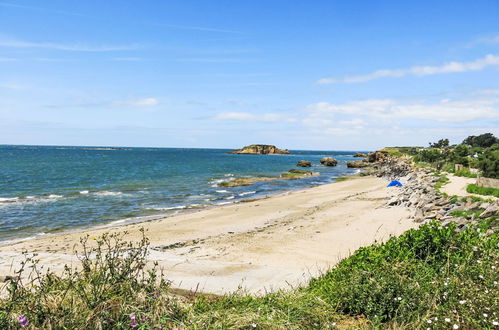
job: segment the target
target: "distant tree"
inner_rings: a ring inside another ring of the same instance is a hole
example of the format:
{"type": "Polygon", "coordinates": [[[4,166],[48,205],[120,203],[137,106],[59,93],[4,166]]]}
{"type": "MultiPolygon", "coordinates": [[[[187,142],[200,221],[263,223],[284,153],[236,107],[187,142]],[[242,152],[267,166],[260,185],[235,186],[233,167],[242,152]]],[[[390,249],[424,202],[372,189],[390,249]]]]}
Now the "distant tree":
{"type": "Polygon", "coordinates": [[[499,139],[495,137],[492,133],[485,133],[478,136],[470,136],[466,138],[462,143],[473,147],[475,147],[488,148],[495,144],[499,143],[499,139]]]}
{"type": "Polygon", "coordinates": [[[415,156],[415,160],[421,162],[435,163],[435,162],[443,159],[443,156],[439,149],[423,149],[415,156]]]}
{"type": "Polygon", "coordinates": [[[488,148],[481,154],[479,158],[478,165],[484,177],[499,179],[499,146],[496,145],[495,147],[488,148]]]}
{"type": "Polygon", "coordinates": [[[450,154],[449,157],[452,162],[457,164],[461,164],[465,166],[469,166],[469,160],[468,156],[469,156],[471,150],[469,146],[465,144],[460,144],[455,147],[450,154]]]}
{"type": "Polygon", "coordinates": [[[431,149],[432,148],[441,148],[448,147],[449,145],[449,140],[447,139],[441,139],[437,142],[435,143],[429,143],[431,149]]]}

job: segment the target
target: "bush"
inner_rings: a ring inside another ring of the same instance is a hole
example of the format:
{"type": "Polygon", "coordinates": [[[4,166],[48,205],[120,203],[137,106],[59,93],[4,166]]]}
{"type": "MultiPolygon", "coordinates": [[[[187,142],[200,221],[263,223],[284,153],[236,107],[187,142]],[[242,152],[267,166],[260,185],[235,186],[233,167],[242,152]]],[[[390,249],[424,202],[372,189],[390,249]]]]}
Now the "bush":
{"type": "Polygon", "coordinates": [[[499,264],[499,258],[496,251],[499,240],[497,234],[486,237],[481,234],[486,228],[470,228],[463,232],[456,232],[455,225],[443,228],[436,223],[422,226],[419,230],[410,230],[400,237],[390,239],[387,243],[359,249],[355,254],[321,277],[310,282],[310,289],[341,312],[353,315],[365,315],[375,324],[386,322],[402,325],[402,328],[426,328],[430,322],[437,328],[448,328],[445,318],[462,328],[491,328],[491,318],[484,317],[484,313],[491,315],[493,311],[499,310],[499,292],[497,288],[497,273],[495,269],[499,264]]]}
{"type": "Polygon", "coordinates": [[[493,148],[486,149],[479,157],[478,165],[484,177],[493,178],[499,179],[499,149],[492,147],[493,148]]]}
{"type": "Polygon", "coordinates": [[[499,197],[499,189],[490,187],[481,187],[474,184],[469,184],[466,190],[468,193],[472,193],[482,195],[499,197]]]}

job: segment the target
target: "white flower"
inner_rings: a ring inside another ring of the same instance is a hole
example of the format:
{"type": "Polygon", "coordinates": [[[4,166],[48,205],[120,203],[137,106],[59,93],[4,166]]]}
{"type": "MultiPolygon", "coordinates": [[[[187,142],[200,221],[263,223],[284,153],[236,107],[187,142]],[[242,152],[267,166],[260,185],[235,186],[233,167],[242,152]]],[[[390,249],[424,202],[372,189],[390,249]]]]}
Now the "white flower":
{"type": "Polygon", "coordinates": [[[445,322],[450,322],[451,321],[450,318],[445,318],[445,322]]]}
{"type": "Polygon", "coordinates": [[[446,282],[445,281],[444,286],[447,286],[449,284],[446,282]]]}
{"type": "Polygon", "coordinates": [[[493,325],[498,326],[499,324],[499,322],[495,321],[492,322],[493,325]]]}
{"type": "Polygon", "coordinates": [[[461,300],[460,299],[459,304],[461,304],[461,305],[466,303],[466,300],[461,300]]]}
{"type": "Polygon", "coordinates": [[[453,329],[457,329],[460,327],[456,324],[454,324],[453,327],[453,329]]]}
{"type": "Polygon", "coordinates": [[[252,323],[251,325],[254,329],[255,327],[256,329],[257,325],[256,323],[252,323]]]}
{"type": "Polygon", "coordinates": [[[482,279],[484,278],[483,275],[479,275],[479,278],[482,279]]]}
{"type": "Polygon", "coordinates": [[[491,266],[492,269],[496,269],[496,266],[492,265],[494,266],[491,266]]]}
{"type": "Polygon", "coordinates": [[[486,319],[488,316],[488,314],[487,313],[483,313],[483,315],[486,319]]]}
{"type": "Polygon", "coordinates": [[[427,320],[427,323],[430,324],[432,323],[432,320],[428,319],[430,320],[427,320]]]}
{"type": "Polygon", "coordinates": [[[481,260],[477,260],[477,263],[481,264],[482,263],[481,260]]]}

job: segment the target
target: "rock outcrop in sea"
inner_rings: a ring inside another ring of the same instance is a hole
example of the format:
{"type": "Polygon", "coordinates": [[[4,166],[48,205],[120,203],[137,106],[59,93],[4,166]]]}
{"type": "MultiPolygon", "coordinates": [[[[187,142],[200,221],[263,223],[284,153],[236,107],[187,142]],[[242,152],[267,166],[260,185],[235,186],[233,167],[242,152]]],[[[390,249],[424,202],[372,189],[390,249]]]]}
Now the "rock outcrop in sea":
{"type": "Polygon", "coordinates": [[[296,164],[296,166],[303,167],[310,167],[312,166],[312,162],[311,161],[301,160],[296,164]]]}
{"type": "Polygon", "coordinates": [[[325,157],[320,160],[320,163],[325,166],[336,166],[338,162],[337,160],[331,157],[325,157]]]}
{"type": "Polygon", "coordinates": [[[255,145],[252,145],[246,146],[240,149],[229,152],[231,154],[255,154],[259,155],[280,154],[290,154],[290,152],[286,149],[280,149],[273,145],[253,144],[255,145]]]}

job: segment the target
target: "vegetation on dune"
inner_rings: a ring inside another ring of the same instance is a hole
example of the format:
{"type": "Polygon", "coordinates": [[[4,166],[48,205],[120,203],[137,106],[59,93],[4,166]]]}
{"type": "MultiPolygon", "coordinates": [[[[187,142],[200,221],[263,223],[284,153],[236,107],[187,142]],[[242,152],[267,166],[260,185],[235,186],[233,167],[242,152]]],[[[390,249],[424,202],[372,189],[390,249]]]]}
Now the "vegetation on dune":
{"type": "Polygon", "coordinates": [[[481,187],[474,184],[469,184],[466,189],[467,192],[481,195],[490,196],[494,196],[499,198],[499,189],[495,188],[487,187],[481,187]]]}
{"type": "Polygon", "coordinates": [[[446,227],[431,223],[406,233],[385,243],[362,248],[317,279],[312,280],[306,287],[272,293],[262,296],[252,296],[242,292],[221,296],[198,294],[178,295],[155,267],[146,267],[148,242],[146,238],[137,244],[126,243],[123,235],[105,235],[95,239],[85,237],[79,250],[81,265],[78,270],[68,268],[61,276],[41,271],[35,257],[29,257],[19,273],[25,280],[16,279],[8,284],[8,297],[0,301],[0,328],[61,328],[84,329],[90,328],[119,329],[188,328],[192,329],[217,328],[251,329],[255,328],[310,329],[322,329],[338,327],[358,327],[449,328],[455,325],[460,328],[490,328],[499,322],[498,251],[497,216],[483,220],[461,232],[452,224],[446,227]],[[24,276],[26,272],[30,273],[29,280],[24,276]]]}
{"type": "Polygon", "coordinates": [[[412,147],[402,147],[384,148],[390,155],[395,156],[408,155],[412,157],[416,165],[426,167],[431,167],[453,173],[458,176],[476,178],[478,175],[470,170],[473,168],[480,172],[480,176],[491,178],[499,178],[499,139],[489,132],[478,136],[469,136],[460,144],[450,147],[448,139],[441,139],[434,143],[430,143],[430,148],[412,147]],[[456,164],[463,165],[463,169],[458,170],[454,169],[456,164]]]}

